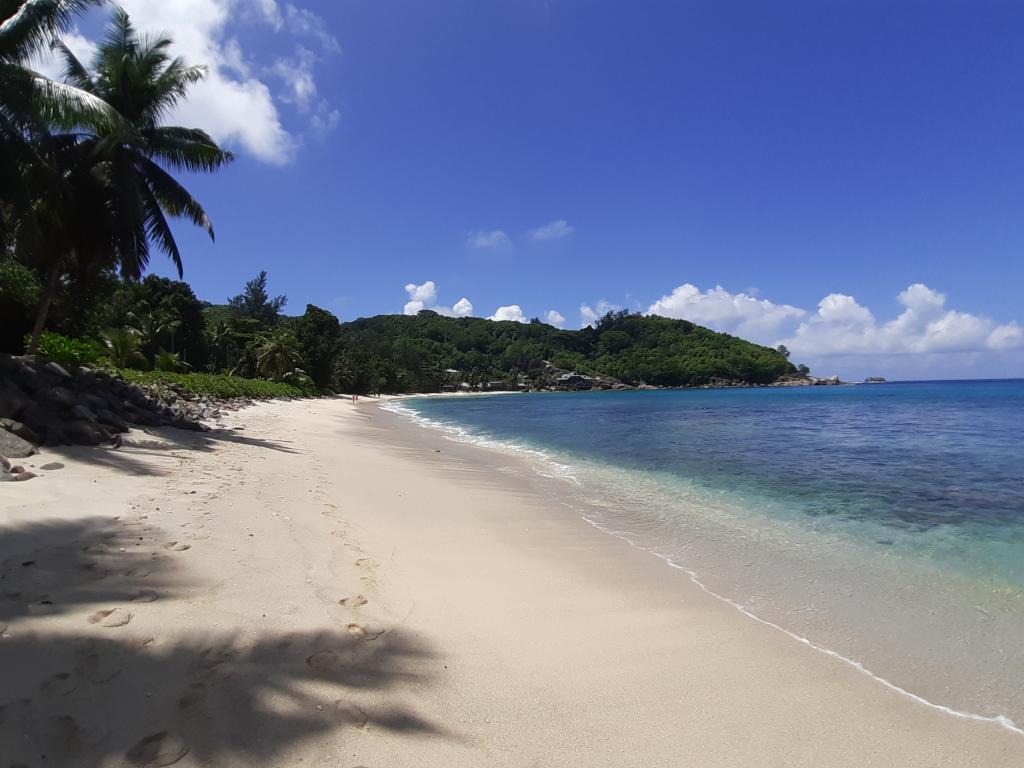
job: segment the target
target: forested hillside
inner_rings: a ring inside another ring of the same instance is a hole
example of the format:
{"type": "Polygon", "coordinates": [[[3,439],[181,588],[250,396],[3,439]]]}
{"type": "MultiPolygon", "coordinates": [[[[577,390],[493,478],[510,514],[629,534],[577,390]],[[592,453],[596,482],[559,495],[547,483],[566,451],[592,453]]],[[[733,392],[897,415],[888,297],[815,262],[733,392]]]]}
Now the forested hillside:
{"type": "Polygon", "coordinates": [[[749,383],[769,383],[795,371],[783,353],[684,321],[622,312],[608,314],[594,326],[575,331],[562,330],[537,321],[527,324],[471,318],[447,318],[425,310],[416,316],[383,315],[342,324],[339,341],[343,352],[339,374],[353,387],[374,389],[378,382],[384,391],[436,391],[449,376],[446,371],[457,370],[462,380],[474,384],[495,380],[507,380],[523,375],[535,381],[543,377],[547,361],[557,368],[593,375],[613,377],[632,385],[701,386],[717,378],[749,383]]]}

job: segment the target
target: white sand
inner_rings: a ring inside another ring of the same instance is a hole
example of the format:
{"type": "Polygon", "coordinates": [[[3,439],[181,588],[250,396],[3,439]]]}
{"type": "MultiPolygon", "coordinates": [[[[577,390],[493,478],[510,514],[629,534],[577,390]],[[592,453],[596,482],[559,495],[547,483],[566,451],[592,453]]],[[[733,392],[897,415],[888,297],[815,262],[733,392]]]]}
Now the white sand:
{"type": "Polygon", "coordinates": [[[334,400],[261,405],[229,418],[245,429],[203,436],[164,431],[159,438],[136,433],[125,448],[48,451],[28,464],[65,463],[31,482],[0,484],[0,671],[0,766],[191,765],[226,766],[978,766],[1024,766],[1024,738],[994,725],[960,720],[920,705],[700,592],[683,574],[526,492],[522,484],[466,458],[466,449],[379,411],[375,403],[334,400]]]}

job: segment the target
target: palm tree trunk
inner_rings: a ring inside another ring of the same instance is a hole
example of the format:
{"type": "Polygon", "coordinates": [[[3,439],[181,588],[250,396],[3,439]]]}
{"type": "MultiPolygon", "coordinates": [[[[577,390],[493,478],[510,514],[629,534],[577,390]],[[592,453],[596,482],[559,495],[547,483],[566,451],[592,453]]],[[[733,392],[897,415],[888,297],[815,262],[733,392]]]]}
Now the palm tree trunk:
{"type": "Polygon", "coordinates": [[[60,261],[56,261],[49,271],[41,300],[38,308],[30,342],[27,350],[28,354],[37,354],[49,310],[56,295],[60,274],[60,261]]]}

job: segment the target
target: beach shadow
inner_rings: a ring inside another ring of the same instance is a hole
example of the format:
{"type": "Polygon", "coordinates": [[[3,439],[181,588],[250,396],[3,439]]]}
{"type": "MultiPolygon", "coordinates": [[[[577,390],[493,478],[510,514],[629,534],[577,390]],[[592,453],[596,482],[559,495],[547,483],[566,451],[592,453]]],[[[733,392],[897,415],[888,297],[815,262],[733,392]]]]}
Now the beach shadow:
{"type": "Polygon", "coordinates": [[[311,737],[326,737],[319,746],[326,751],[313,760],[329,760],[340,754],[345,739],[373,728],[397,734],[451,736],[410,709],[392,705],[355,703],[361,692],[384,692],[400,686],[415,686],[429,679],[430,652],[420,643],[398,630],[369,639],[344,632],[313,634],[269,634],[253,639],[236,636],[191,637],[188,641],[164,643],[156,638],[20,634],[10,629],[0,643],[0,735],[5,765],[172,765],[188,755],[187,764],[232,765],[269,764],[291,746],[311,737]]]}
{"type": "Polygon", "coordinates": [[[219,429],[206,432],[196,432],[168,427],[158,428],[137,428],[123,438],[123,446],[116,448],[109,446],[86,447],[78,446],[49,446],[45,449],[47,454],[56,458],[110,469],[127,474],[139,476],[170,477],[176,475],[175,451],[190,451],[204,453],[213,453],[219,445],[232,444],[288,454],[302,454],[301,450],[294,448],[288,442],[251,437],[230,429],[219,429]]]}
{"type": "Polygon", "coordinates": [[[86,605],[104,606],[111,602],[128,604],[148,602],[176,595],[179,591],[181,576],[179,568],[163,549],[166,537],[160,527],[145,520],[133,521],[90,518],[81,520],[39,521],[24,525],[0,527],[0,623],[31,616],[59,615],[86,605]]]}

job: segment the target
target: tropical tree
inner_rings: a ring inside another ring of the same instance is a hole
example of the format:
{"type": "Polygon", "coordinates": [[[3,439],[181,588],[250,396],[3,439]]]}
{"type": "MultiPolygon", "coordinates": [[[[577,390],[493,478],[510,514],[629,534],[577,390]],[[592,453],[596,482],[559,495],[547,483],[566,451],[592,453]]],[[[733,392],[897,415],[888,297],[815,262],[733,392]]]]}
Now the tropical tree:
{"type": "MultiPolygon", "coordinates": [[[[70,199],[77,204],[84,200],[80,193],[91,183],[88,199],[102,204],[102,214],[87,220],[91,227],[62,233],[66,255],[75,254],[89,269],[114,265],[124,279],[137,281],[149,263],[151,245],[168,255],[181,277],[184,265],[167,217],[184,218],[214,235],[211,221],[199,202],[175,179],[171,172],[212,172],[229,163],[233,157],[202,130],[162,125],[163,120],[185,97],[190,87],[206,76],[204,67],[187,66],[181,58],[172,58],[170,38],[139,35],[126,12],[116,9],[88,70],[62,42],[54,46],[63,59],[65,83],[103,102],[116,112],[117,121],[95,122],[84,131],[67,137],[57,145],[71,149],[78,163],[72,163],[69,177],[82,183],[68,186],[70,199]],[[96,249],[94,242],[102,242],[106,249],[96,249]],[[90,247],[83,254],[82,243],[90,247]]],[[[44,326],[61,267],[59,258],[50,268],[33,335],[33,349],[44,326]]],[[[70,206],[62,205],[51,216],[63,220],[70,206]]]]}
{"type": "Polygon", "coordinates": [[[101,336],[108,353],[109,359],[114,366],[124,368],[145,366],[148,362],[140,350],[141,341],[136,330],[127,328],[112,328],[104,331],[101,336]]]}
{"type": "Polygon", "coordinates": [[[128,325],[136,331],[144,348],[151,350],[151,354],[155,355],[166,337],[171,338],[171,349],[173,353],[173,340],[175,331],[181,327],[181,321],[165,310],[152,308],[147,302],[142,301],[136,309],[128,313],[128,325]]]}
{"type": "Polygon", "coordinates": [[[260,375],[275,381],[282,381],[286,375],[296,370],[302,362],[298,347],[298,343],[293,334],[286,331],[277,331],[263,338],[256,350],[257,369],[260,375]]]}
{"type": "Polygon", "coordinates": [[[242,293],[229,299],[229,304],[242,317],[258,321],[262,327],[266,328],[275,326],[279,320],[281,312],[287,303],[287,297],[283,295],[271,298],[267,290],[268,276],[266,271],[261,271],[255,278],[247,282],[242,293]]]}
{"type": "Polygon", "coordinates": [[[189,370],[191,366],[182,360],[180,355],[161,348],[155,353],[153,366],[155,370],[169,372],[180,372],[189,370]]]}
{"type": "Polygon", "coordinates": [[[52,81],[30,68],[29,61],[49,46],[55,37],[69,28],[76,15],[97,4],[102,0],[0,0],[0,198],[11,206],[10,210],[0,212],[0,234],[25,213],[32,195],[26,184],[25,169],[43,167],[34,140],[48,132],[51,124],[66,127],[104,124],[117,120],[116,114],[104,101],[71,85],[52,81]]]}
{"type": "Polygon", "coordinates": [[[228,368],[232,367],[231,355],[232,349],[237,348],[239,336],[237,331],[232,323],[228,321],[222,321],[211,327],[208,334],[210,345],[216,356],[220,357],[224,367],[228,368]]]}

